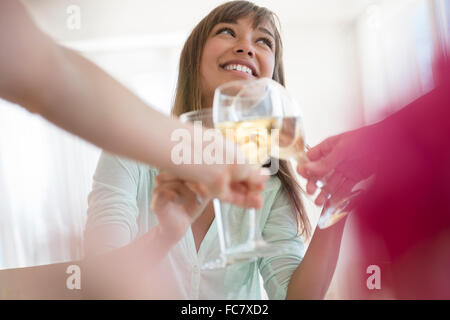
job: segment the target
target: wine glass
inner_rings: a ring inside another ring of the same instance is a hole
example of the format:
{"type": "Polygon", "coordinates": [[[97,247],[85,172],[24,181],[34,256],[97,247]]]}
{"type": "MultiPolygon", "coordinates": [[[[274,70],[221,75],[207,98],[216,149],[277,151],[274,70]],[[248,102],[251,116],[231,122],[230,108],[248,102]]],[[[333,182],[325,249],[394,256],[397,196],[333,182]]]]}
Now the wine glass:
{"type": "MultiPolygon", "coordinates": [[[[302,112],[301,108],[283,86],[269,78],[262,78],[257,80],[240,80],[227,83],[217,88],[215,92],[213,107],[213,119],[215,127],[220,129],[223,134],[240,146],[242,151],[255,166],[259,166],[271,158],[271,174],[279,167],[273,165],[277,159],[297,161],[300,165],[308,161],[306,154],[307,148],[305,141],[302,112]]],[[[353,200],[359,195],[360,191],[355,191],[348,196],[338,200],[328,198],[324,205],[318,223],[320,229],[326,228],[334,224],[348,214],[352,209],[353,200]]],[[[316,185],[319,190],[324,187],[326,181],[317,180],[316,185]]]]}
{"type": "MultiPolygon", "coordinates": [[[[213,260],[207,262],[202,266],[202,270],[223,268],[233,263],[251,261],[259,257],[281,253],[285,250],[277,246],[273,246],[265,242],[258,231],[257,214],[255,209],[247,210],[243,208],[238,208],[229,204],[221,202],[219,199],[213,199],[213,205],[217,227],[220,249],[220,256],[213,260]]],[[[213,129],[212,109],[202,109],[183,113],[179,119],[183,122],[192,122],[196,125],[200,125],[205,128],[213,129]]],[[[245,159],[241,159],[242,163],[249,162],[245,159]]]]}

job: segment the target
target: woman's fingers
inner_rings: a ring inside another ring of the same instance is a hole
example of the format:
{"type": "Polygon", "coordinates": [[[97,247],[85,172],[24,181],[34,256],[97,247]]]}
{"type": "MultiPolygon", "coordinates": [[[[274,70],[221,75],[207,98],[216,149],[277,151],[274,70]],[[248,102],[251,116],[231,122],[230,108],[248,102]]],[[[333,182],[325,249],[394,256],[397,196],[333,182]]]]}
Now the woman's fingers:
{"type": "Polygon", "coordinates": [[[228,197],[227,197],[222,201],[233,203],[237,205],[238,206],[246,208],[254,208],[259,209],[262,205],[263,199],[262,195],[258,192],[252,192],[245,194],[244,194],[237,192],[231,192],[228,197]]]}
{"type": "Polygon", "coordinates": [[[256,196],[252,193],[260,193],[264,188],[264,183],[271,177],[267,174],[267,170],[260,169],[256,170],[246,165],[231,165],[231,174],[228,176],[224,175],[220,179],[216,181],[215,187],[212,189],[208,189],[208,194],[213,197],[217,197],[223,201],[231,203],[238,206],[250,208],[253,207],[260,207],[262,196],[256,196]],[[221,193],[217,193],[219,189],[221,193]]]}
{"type": "Polygon", "coordinates": [[[162,171],[156,176],[155,181],[156,185],[161,184],[168,181],[183,181],[179,179],[179,177],[174,174],[173,174],[168,171],[162,171]]]}
{"type": "Polygon", "coordinates": [[[297,170],[300,175],[307,179],[315,178],[320,180],[323,177],[328,175],[336,168],[343,158],[343,154],[339,148],[338,144],[342,137],[342,135],[337,135],[326,139],[322,142],[308,150],[306,154],[308,160],[300,162],[297,167],[297,170]]]}
{"type": "Polygon", "coordinates": [[[321,191],[319,195],[317,197],[314,202],[317,206],[321,206],[325,203],[329,196],[329,194],[325,191],[321,191]]]}
{"type": "Polygon", "coordinates": [[[227,196],[221,199],[226,202],[232,203],[238,206],[248,208],[259,208],[262,206],[262,202],[263,198],[261,192],[258,190],[249,190],[245,184],[234,184],[227,196]]]}
{"type": "Polygon", "coordinates": [[[255,191],[261,191],[264,189],[264,185],[266,181],[270,178],[270,171],[266,168],[262,168],[258,170],[252,170],[249,176],[248,181],[248,185],[250,190],[255,191]]]}
{"type": "Polygon", "coordinates": [[[270,177],[268,170],[265,168],[259,171],[255,170],[252,174],[251,181],[252,181],[250,185],[245,182],[232,182],[230,185],[229,194],[229,199],[224,201],[231,202],[243,207],[250,208],[261,208],[263,198],[261,192],[264,188],[264,184],[270,177]]]}
{"type": "Polygon", "coordinates": [[[342,184],[344,182],[345,178],[340,172],[334,171],[332,175],[328,178],[327,177],[326,182],[325,184],[321,189],[328,194],[332,195],[336,193],[338,189],[342,184]]]}
{"type": "Polygon", "coordinates": [[[321,191],[317,198],[316,197],[315,203],[316,205],[321,206],[334,194],[336,193],[339,188],[341,188],[341,187],[345,180],[345,178],[341,173],[337,172],[333,172],[330,176],[325,179],[324,179],[326,183],[324,185],[321,189],[321,191]]]}
{"type": "Polygon", "coordinates": [[[186,210],[187,214],[193,217],[195,217],[202,212],[208,201],[205,201],[205,199],[197,194],[197,193],[193,191],[184,183],[179,183],[181,184],[177,184],[178,191],[182,197],[183,205],[186,210]]]}
{"type": "Polygon", "coordinates": [[[172,189],[159,186],[156,186],[153,191],[151,207],[154,212],[157,212],[164,208],[165,205],[170,202],[171,203],[178,203],[179,201],[180,196],[179,195],[176,191],[172,189]]]}
{"type": "Polygon", "coordinates": [[[203,185],[195,183],[187,182],[186,181],[186,186],[192,190],[194,192],[198,194],[201,198],[206,199],[210,198],[206,188],[203,185]]]}
{"type": "Polygon", "coordinates": [[[204,199],[208,198],[208,193],[205,189],[205,187],[199,184],[195,183],[185,182],[179,179],[177,176],[166,171],[164,171],[157,176],[155,180],[157,186],[162,186],[166,188],[171,188],[176,191],[183,196],[189,198],[193,196],[198,200],[200,198],[204,199]]]}
{"type": "Polygon", "coordinates": [[[246,184],[250,190],[261,190],[264,188],[264,184],[270,177],[270,171],[266,168],[260,168],[256,169],[248,165],[236,165],[231,165],[231,180],[226,182],[230,183],[237,182],[246,184]]]}
{"type": "Polygon", "coordinates": [[[336,135],[336,136],[331,137],[324,140],[324,141],[313,147],[309,147],[307,152],[307,156],[310,161],[317,161],[328,155],[334,148],[338,141],[340,137],[340,135],[336,135]]]}
{"type": "Polygon", "coordinates": [[[341,200],[351,195],[353,188],[356,184],[356,182],[352,180],[348,179],[345,179],[338,189],[333,193],[331,197],[331,201],[336,201],[337,199],[341,200]]]}
{"type": "MultiPolygon", "coordinates": [[[[342,178],[337,184],[335,188],[333,193],[331,193],[331,194],[324,190],[322,192],[317,198],[315,202],[317,205],[322,206],[327,201],[337,203],[343,200],[348,197],[352,194],[352,190],[353,188],[356,184],[353,180],[345,179],[347,178],[342,178]]],[[[336,180],[338,180],[337,177],[336,180]]]]}
{"type": "Polygon", "coordinates": [[[316,191],[317,189],[316,180],[312,179],[307,180],[306,189],[307,194],[313,195],[316,191]]]}
{"type": "MultiPolygon", "coordinates": [[[[208,204],[208,199],[202,197],[188,187],[185,183],[178,181],[169,181],[156,187],[154,191],[156,199],[161,202],[165,202],[166,206],[169,201],[172,205],[176,205],[179,210],[181,210],[180,213],[185,214],[191,217],[191,218],[195,218],[204,208],[208,204]]],[[[161,204],[161,208],[162,206],[165,204],[161,204]]]]}
{"type": "Polygon", "coordinates": [[[270,177],[267,169],[260,169],[256,170],[246,165],[234,165],[230,167],[233,172],[221,176],[216,182],[214,186],[207,186],[203,184],[182,181],[177,176],[166,171],[160,173],[155,180],[157,186],[165,186],[169,183],[179,183],[177,184],[171,184],[179,193],[183,192],[185,187],[193,193],[187,198],[194,199],[198,204],[199,198],[203,201],[208,200],[214,196],[238,206],[249,207],[260,207],[262,202],[262,198],[259,194],[264,188],[264,184],[270,177]]]}

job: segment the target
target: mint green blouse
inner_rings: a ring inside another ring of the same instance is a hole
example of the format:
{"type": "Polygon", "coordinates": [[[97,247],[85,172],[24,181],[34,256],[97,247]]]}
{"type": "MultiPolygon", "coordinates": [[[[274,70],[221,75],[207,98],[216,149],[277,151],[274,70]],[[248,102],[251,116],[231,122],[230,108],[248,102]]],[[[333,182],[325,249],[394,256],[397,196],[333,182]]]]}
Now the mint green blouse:
{"type": "MultiPolygon", "coordinates": [[[[291,276],[303,259],[306,247],[297,231],[297,224],[286,195],[278,178],[273,176],[266,183],[263,193],[264,205],[257,213],[258,221],[257,225],[265,241],[278,245],[284,253],[277,255],[261,258],[251,262],[231,265],[224,269],[212,270],[200,270],[203,264],[220,256],[216,220],[214,219],[197,252],[190,227],[182,239],[172,248],[164,262],[165,276],[171,279],[166,284],[172,286],[170,299],[261,299],[260,274],[269,299],[284,299],[291,276]]],[[[88,217],[85,231],[86,255],[98,254],[124,246],[145,233],[157,224],[157,218],[150,208],[154,180],[159,171],[149,166],[102,152],[94,177],[93,188],[88,198],[88,217]]],[[[233,206],[227,206],[231,211],[240,209],[233,206]]]]}

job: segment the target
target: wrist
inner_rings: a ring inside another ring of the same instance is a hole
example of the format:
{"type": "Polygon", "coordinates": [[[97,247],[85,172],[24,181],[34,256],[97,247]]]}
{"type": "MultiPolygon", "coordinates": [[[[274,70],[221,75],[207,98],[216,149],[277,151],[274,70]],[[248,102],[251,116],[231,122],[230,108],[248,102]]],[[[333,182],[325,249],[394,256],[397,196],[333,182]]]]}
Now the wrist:
{"type": "Polygon", "coordinates": [[[372,173],[375,174],[378,172],[379,163],[380,161],[380,157],[383,152],[382,151],[383,143],[380,139],[380,134],[384,129],[384,124],[382,121],[373,124],[366,127],[365,138],[365,142],[369,148],[368,147],[369,153],[368,155],[371,163],[372,173]]]}
{"type": "Polygon", "coordinates": [[[165,248],[169,248],[176,244],[177,242],[181,240],[186,231],[182,232],[178,231],[180,230],[175,231],[165,227],[160,224],[158,224],[155,228],[154,226],[155,234],[155,238],[157,238],[158,242],[158,244],[165,248]]]}

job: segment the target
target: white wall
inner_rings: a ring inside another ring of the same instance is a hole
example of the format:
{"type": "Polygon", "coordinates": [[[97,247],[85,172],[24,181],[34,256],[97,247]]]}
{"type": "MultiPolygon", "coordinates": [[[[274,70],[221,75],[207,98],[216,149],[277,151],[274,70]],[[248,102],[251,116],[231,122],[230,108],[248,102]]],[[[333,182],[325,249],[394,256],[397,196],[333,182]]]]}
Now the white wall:
{"type": "Polygon", "coordinates": [[[304,109],[307,139],[309,144],[314,145],[329,136],[355,127],[362,124],[362,110],[355,26],[351,23],[341,23],[337,24],[295,25],[289,25],[284,31],[286,76],[287,80],[287,88],[293,92],[304,109]]]}

